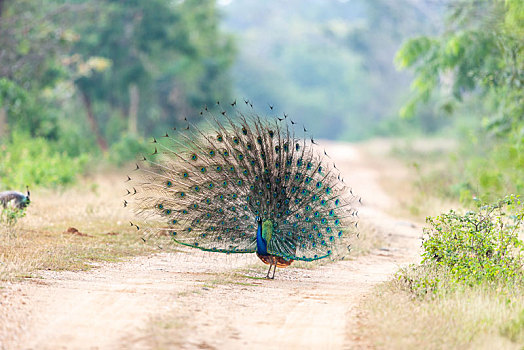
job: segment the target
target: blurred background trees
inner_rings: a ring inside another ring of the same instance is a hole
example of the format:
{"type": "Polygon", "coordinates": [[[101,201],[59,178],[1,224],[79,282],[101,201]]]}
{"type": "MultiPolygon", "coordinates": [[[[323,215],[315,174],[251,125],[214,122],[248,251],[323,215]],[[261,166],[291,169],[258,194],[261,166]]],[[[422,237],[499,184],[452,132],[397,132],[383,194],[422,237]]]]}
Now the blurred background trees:
{"type": "Polygon", "coordinates": [[[96,164],[124,164],[145,148],[144,138],[158,135],[190,118],[198,123],[199,109],[216,101],[251,100],[259,113],[269,113],[268,104],[276,106],[271,114],[287,114],[313,132],[315,137],[354,141],[380,136],[394,137],[438,135],[462,140],[460,149],[449,162],[451,194],[468,199],[476,195],[496,196],[508,192],[523,193],[523,41],[524,6],[520,0],[433,1],[403,0],[292,0],[277,3],[252,0],[153,0],[149,1],[83,0],[0,0],[0,188],[10,186],[23,188],[26,184],[59,185],[74,182],[75,176],[96,164]]]}

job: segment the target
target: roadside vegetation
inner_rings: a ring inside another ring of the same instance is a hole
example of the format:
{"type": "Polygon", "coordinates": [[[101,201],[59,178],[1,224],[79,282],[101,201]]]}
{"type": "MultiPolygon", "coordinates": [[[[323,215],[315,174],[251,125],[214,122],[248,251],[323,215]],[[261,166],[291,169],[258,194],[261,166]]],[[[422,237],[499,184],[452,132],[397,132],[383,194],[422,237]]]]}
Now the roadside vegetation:
{"type": "Polygon", "coordinates": [[[408,40],[397,53],[396,62],[402,68],[411,68],[415,73],[412,98],[400,112],[406,118],[415,118],[429,108],[439,109],[453,119],[456,126],[452,134],[460,140],[455,148],[429,156],[415,147],[408,145],[397,147],[393,154],[411,166],[418,174],[414,183],[419,192],[409,212],[415,216],[425,216],[424,201],[439,201],[449,203],[448,210],[427,217],[422,244],[422,260],[420,264],[402,268],[392,280],[376,288],[375,294],[364,302],[365,320],[362,330],[381,349],[434,349],[447,348],[480,349],[522,349],[524,342],[524,233],[523,225],[524,207],[522,203],[524,171],[524,88],[524,42],[524,4],[519,1],[479,1],[448,4],[446,26],[439,36],[422,36],[408,40]]]}

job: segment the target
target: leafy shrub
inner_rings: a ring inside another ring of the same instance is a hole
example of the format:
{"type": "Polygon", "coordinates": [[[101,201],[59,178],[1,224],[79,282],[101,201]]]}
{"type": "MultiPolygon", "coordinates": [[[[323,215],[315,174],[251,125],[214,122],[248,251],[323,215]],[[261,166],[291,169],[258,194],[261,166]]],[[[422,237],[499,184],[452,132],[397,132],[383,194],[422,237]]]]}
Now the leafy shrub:
{"type": "Polygon", "coordinates": [[[427,218],[430,227],[424,229],[422,263],[418,266],[412,265],[399,271],[397,278],[404,288],[416,295],[420,296],[437,293],[442,290],[449,291],[461,286],[469,286],[483,284],[506,285],[517,285],[524,286],[524,243],[519,239],[519,235],[522,231],[522,223],[524,219],[524,208],[518,196],[511,196],[491,205],[479,205],[478,211],[470,211],[461,215],[452,210],[449,213],[427,218]]]}
{"type": "Polygon", "coordinates": [[[21,209],[10,207],[9,206],[5,208],[0,207],[0,234],[7,234],[7,236],[16,236],[16,226],[19,219],[23,218],[26,214],[25,208],[21,209]]]}
{"type": "Polygon", "coordinates": [[[518,236],[524,216],[524,209],[518,197],[512,196],[500,201],[496,204],[480,206],[478,210],[459,215],[452,210],[447,214],[435,217],[428,217],[427,222],[432,226],[424,230],[423,250],[424,249],[422,264],[435,264],[445,267],[456,279],[465,281],[470,283],[477,282],[504,280],[514,280],[523,277],[524,255],[524,245],[518,236]]]}
{"type": "Polygon", "coordinates": [[[82,173],[88,160],[88,155],[83,155],[76,157],[70,157],[64,152],[59,150],[54,147],[53,143],[43,138],[32,138],[25,134],[14,132],[10,142],[0,145],[0,188],[18,189],[23,188],[27,185],[32,186],[57,186],[70,184],[74,182],[78,174],[82,173]]]}

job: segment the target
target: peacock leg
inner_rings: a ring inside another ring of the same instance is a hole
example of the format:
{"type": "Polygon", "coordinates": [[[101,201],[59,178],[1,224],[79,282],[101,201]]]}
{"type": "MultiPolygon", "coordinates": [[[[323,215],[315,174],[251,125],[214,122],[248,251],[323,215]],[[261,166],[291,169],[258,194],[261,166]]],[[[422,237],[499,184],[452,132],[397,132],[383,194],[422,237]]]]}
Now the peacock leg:
{"type": "Polygon", "coordinates": [[[271,263],[270,266],[266,276],[267,279],[270,279],[270,273],[272,265],[271,263]]]}
{"type": "Polygon", "coordinates": [[[275,263],[273,271],[273,275],[272,275],[271,279],[274,279],[277,265],[275,263]]]}

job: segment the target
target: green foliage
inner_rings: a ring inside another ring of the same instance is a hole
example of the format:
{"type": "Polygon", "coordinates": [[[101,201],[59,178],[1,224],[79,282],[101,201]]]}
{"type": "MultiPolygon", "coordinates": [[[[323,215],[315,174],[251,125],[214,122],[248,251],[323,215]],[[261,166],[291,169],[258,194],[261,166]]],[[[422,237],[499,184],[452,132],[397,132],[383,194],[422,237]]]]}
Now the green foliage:
{"type": "Polygon", "coordinates": [[[524,208],[517,197],[510,197],[493,205],[483,205],[476,212],[470,211],[463,215],[459,215],[453,211],[436,217],[428,217],[427,222],[432,226],[424,230],[425,236],[423,242],[423,264],[435,264],[445,266],[456,279],[471,283],[502,280],[515,280],[523,282],[524,250],[523,242],[518,237],[524,217],[524,208]]]}
{"type": "Polygon", "coordinates": [[[0,144],[0,186],[8,189],[25,188],[26,184],[31,187],[35,186],[49,186],[53,187],[70,184],[75,181],[77,176],[83,172],[89,158],[86,154],[76,157],[71,157],[64,151],[57,149],[55,144],[43,138],[33,138],[26,134],[18,133],[14,133],[10,142],[0,144]]]}
{"type": "Polygon", "coordinates": [[[23,218],[26,214],[25,208],[21,209],[14,208],[9,206],[5,207],[7,208],[0,208],[0,226],[4,225],[8,227],[8,228],[12,228],[17,223],[19,219],[23,218]]]}
{"type": "MultiPolygon", "coordinates": [[[[94,118],[103,130],[111,124],[111,116],[119,115],[123,122],[119,134],[125,131],[138,132],[131,127],[127,130],[131,104],[133,98],[130,90],[133,85],[138,89],[136,118],[140,126],[140,132],[150,133],[170,127],[183,119],[178,115],[197,111],[203,104],[212,104],[218,99],[230,100],[230,84],[228,70],[236,53],[231,38],[219,29],[219,16],[214,0],[176,2],[163,0],[115,2],[106,0],[98,2],[93,10],[83,15],[91,20],[83,20],[74,27],[79,36],[72,50],[72,54],[82,56],[84,61],[93,55],[103,57],[111,63],[106,69],[77,75],[75,79],[76,86],[87,101],[98,105],[94,118]]],[[[109,139],[109,143],[119,140],[109,139]]]]}
{"type": "Polygon", "coordinates": [[[470,205],[473,197],[488,201],[492,201],[509,193],[524,194],[524,40],[524,14],[522,2],[517,0],[483,0],[479,1],[450,2],[445,30],[438,37],[420,36],[407,41],[397,53],[396,62],[400,68],[412,68],[416,74],[412,86],[414,93],[411,100],[402,108],[401,115],[408,117],[424,114],[424,110],[417,109],[421,104],[431,102],[439,107],[442,113],[453,114],[461,118],[454,124],[458,127],[462,123],[461,148],[449,166],[453,179],[448,193],[452,193],[465,204],[470,205]]]}
{"type": "Polygon", "coordinates": [[[510,289],[512,285],[524,286],[524,244],[519,238],[519,233],[523,233],[522,226],[524,218],[524,206],[519,197],[511,196],[491,205],[479,205],[478,211],[470,211],[464,214],[460,215],[453,211],[436,217],[428,217],[427,221],[430,226],[424,230],[422,262],[420,266],[412,266],[401,270],[397,276],[407,289],[417,295],[422,296],[474,285],[488,285],[503,286],[510,289]]]}
{"type": "Polygon", "coordinates": [[[414,68],[416,77],[412,84],[415,94],[413,98],[403,109],[402,113],[406,116],[414,116],[415,106],[421,102],[427,102],[439,88],[449,96],[442,106],[444,111],[453,112],[457,101],[461,102],[464,96],[472,91],[480,96],[495,95],[495,100],[486,100],[485,109],[491,113],[489,126],[499,132],[506,132],[512,129],[515,123],[522,123],[524,110],[524,74],[524,43],[521,36],[524,31],[524,21],[518,21],[522,16],[521,6],[516,1],[484,0],[472,2],[462,2],[450,5],[450,9],[446,31],[438,37],[421,36],[407,41],[397,53],[396,61],[399,68],[414,68]]]}
{"type": "Polygon", "coordinates": [[[137,156],[141,154],[144,155],[149,154],[153,151],[151,145],[146,142],[143,138],[138,137],[131,134],[128,134],[123,136],[120,140],[112,145],[110,149],[109,155],[111,163],[116,165],[121,166],[125,164],[136,160],[137,156]]]}

